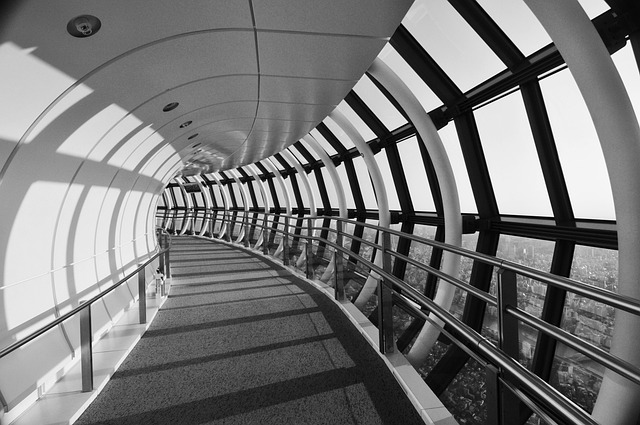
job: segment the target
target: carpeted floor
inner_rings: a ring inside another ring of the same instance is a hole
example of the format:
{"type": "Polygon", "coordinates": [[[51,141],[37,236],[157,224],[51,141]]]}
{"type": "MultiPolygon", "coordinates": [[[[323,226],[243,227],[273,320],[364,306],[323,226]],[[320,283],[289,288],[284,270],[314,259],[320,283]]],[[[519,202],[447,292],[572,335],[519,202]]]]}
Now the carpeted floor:
{"type": "Polygon", "coordinates": [[[305,282],[291,275],[285,269],[273,269],[258,256],[228,245],[189,237],[175,238],[171,255],[172,283],[169,298],[146,333],[95,401],[75,424],[368,424],[423,424],[418,415],[382,361],[332,301],[305,282]]]}

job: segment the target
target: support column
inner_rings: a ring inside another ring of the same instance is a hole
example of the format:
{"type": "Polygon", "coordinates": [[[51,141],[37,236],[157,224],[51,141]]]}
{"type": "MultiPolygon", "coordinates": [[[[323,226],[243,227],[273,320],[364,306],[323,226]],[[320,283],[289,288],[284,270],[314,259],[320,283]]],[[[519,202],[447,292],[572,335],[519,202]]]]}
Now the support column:
{"type": "MultiPolygon", "coordinates": [[[[289,218],[292,213],[291,201],[290,194],[282,176],[279,171],[271,161],[269,157],[261,162],[270,172],[274,173],[276,180],[280,186],[283,193],[284,197],[286,212],[285,224],[288,223],[289,218]]],[[[273,255],[276,257],[280,255],[284,250],[284,246],[287,241],[283,234],[281,242],[273,255]]]]}
{"type": "MultiPolygon", "coordinates": [[[[565,60],[580,90],[593,121],[602,149],[611,184],[617,223],[619,267],[618,276],[618,293],[640,300],[640,286],[637,282],[640,275],[640,227],[637,222],[640,215],[640,192],[636,191],[640,178],[640,127],[625,87],[605,46],[590,20],[578,2],[574,0],[555,1],[552,8],[545,0],[524,0],[545,28],[565,60]]],[[[608,370],[604,374],[599,394],[592,415],[597,422],[610,425],[635,424],[640,416],[640,387],[608,370]]],[[[640,336],[640,318],[617,310],[610,353],[640,367],[640,351],[636,345],[640,336]]]]}
{"type": "MultiPolygon", "coordinates": [[[[212,173],[211,176],[215,181],[219,188],[221,193],[224,206],[223,223],[218,236],[219,239],[222,239],[226,234],[231,232],[230,226],[228,222],[227,216],[229,213],[230,208],[230,204],[229,195],[227,191],[227,188],[222,185],[219,179],[216,175],[212,173]]],[[[230,240],[231,236],[230,233],[227,238],[230,240]]]]}
{"type": "MultiPolygon", "coordinates": [[[[307,195],[307,201],[310,211],[309,217],[317,217],[315,197],[313,192],[307,175],[299,161],[295,157],[295,156],[286,149],[279,153],[290,163],[293,165],[301,179],[307,195]]],[[[296,263],[296,267],[301,267],[307,261],[307,250],[303,249],[301,254],[296,263]]],[[[308,236],[312,236],[309,233],[308,236]]],[[[307,245],[309,242],[307,239],[307,245]]]]}
{"type": "MultiPolygon", "coordinates": [[[[303,139],[313,150],[323,163],[328,172],[331,179],[334,185],[338,199],[339,216],[343,219],[348,219],[348,215],[345,192],[340,180],[336,167],[326,152],[312,136],[308,135],[303,137],[303,139]]],[[[334,261],[332,260],[320,279],[323,281],[327,281],[333,272],[335,267],[334,261]]],[[[344,232],[348,231],[345,227],[344,232]]]]}
{"type": "MultiPolygon", "coordinates": [[[[242,229],[239,234],[236,240],[236,243],[242,243],[245,237],[249,238],[249,233],[247,227],[249,210],[248,201],[249,197],[246,191],[246,187],[241,183],[240,179],[236,170],[228,170],[229,174],[233,177],[240,190],[241,196],[243,201],[244,217],[242,221],[242,229]]],[[[245,247],[249,245],[245,243],[245,247]]]]}
{"type": "Polygon", "coordinates": [[[257,183],[263,200],[264,210],[265,215],[263,224],[264,226],[253,249],[256,249],[264,243],[266,247],[265,235],[266,227],[268,222],[266,214],[270,211],[270,201],[263,183],[260,179],[256,171],[254,170],[253,165],[248,165],[243,168],[248,171],[254,178],[257,183]]]}
{"type": "MultiPolygon", "coordinates": [[[[379,223],[380,227],[389,228],[391,219],[390,214],[387,193],[383,178],[373,153],[371,149],[357,130],[349,120],[341,113],[336,109],[328,116],[332,119],[342,128],[361,154],[369,172],[375,192],[377,200],[379,216],[379,223]]],[[[375,272],[371,272],[367,278],[363,287],[354,303],[357,307],[362,309],[376,289],[381,278],[379,274],[375,272]]],[[[379,267],[383,267],[383,256],[380,252],[374,259],[374,264],[379,267]]]]}
{"type": "MultiPolygon", "coordinates": [[[[452,168],[444,146],[430,117],[410,90],[390,68],[381,60],[377,58],[373,63],[368,72],[383,85],[402,107],[415,127],[432,159],[433,164],[441,189],[445,222],[445,243],[461,247],[462,231],[462,219],[457,188],[452,168]]],[[[433,345],[436,341],[440,331],[437,327],[428,322],[424,326],[407,356],[408,360],[415,366],[422,365],[433,345]]],[[[434,298],[434,302],[448,311],[452,303],[455,290],[453,285],[440,280],[437,293],[434,298]]],[[[442,272],[457,277],[459,271],[460,257],[445,251],[443,255],[442,272]]],[[[444,324],[432,314],[431,318],[437,323],[444,324]]]]}

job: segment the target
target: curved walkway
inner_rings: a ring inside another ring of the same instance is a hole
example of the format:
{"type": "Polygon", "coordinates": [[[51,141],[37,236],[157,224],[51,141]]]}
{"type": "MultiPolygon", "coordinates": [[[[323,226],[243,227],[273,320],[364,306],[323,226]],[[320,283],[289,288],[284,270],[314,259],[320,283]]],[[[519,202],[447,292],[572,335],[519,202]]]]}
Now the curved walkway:
{"type": "Polygon", "coordinates": [[[189,237],[174,238],[171,257],[172,281],[169,297],[148,330],[99,396],[75,424],[412,424],[424,423],[378,355],[333,302],[310,285],[282,268],[276,269],[257,255],[228,245],[189,237]]]}

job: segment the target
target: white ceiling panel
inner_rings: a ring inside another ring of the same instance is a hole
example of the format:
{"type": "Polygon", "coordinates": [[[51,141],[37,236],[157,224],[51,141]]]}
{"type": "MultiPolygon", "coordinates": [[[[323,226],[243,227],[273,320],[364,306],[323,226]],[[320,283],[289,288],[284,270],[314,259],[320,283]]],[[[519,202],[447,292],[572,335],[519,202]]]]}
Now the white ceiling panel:
{"type": "MultiPolygon", "coordinates": [[[[11,68],[11,82],[0,81],[0,85],[18,87],[21,101],[11,106],[23,120],[11,120],[11,126],[0,124],[0,134],[10,134],[18,152],[28,144],[42,147],[44,154],[71,135],[100,119],[111,120],[96,123],[96,128],[120,128],[104,110],[120,110],[124,120],[140,122],[136,128],[149,128],[164,144],[179,150],[183,159],[194,155],[194,145],[199,144],[198,161],[231,168],[269,156],[301,138],[327,116],[357,82],[399,24],[409,5],[410,0],[373,0],[365,7],[358,1],[265,0],[261,1],[193,0],[182,2],[171,0],[104,1],[92,0],[25,0],[14,3],[11,13],[0,14],[0,59],[11,68]],[[91,15],[92,22],[100,21],[100,27],[93,27],[89,36],[81,37],[71,20],[81,15],[91,15]],[[166,112],[162,109],[174,102],[179,103],[176,108],[166,112]]],[[[125,145],[128,133],[109,131],[103,142],[100,134],[94,134],[95,151],[107,156],[116,147],[125,145]]]]}
{"type": "Polygon", "coordinates": [[[326,105],[331,104],[337,106],[336,99],[342,100],[357,81],[350,80],[346,81],[332,80],[325,80],[309,78],[294,78],[267,76],[261,76],[260,95],[261,100],[275,102],[317,104],[326,105]]]}
{"type": "Polygon", "coordinates": [[[268,75],[302,77],[324,79],[353,80],[359,80],[369,66],[386,43],[385,39],[377,39],[357,37],[322,35],[314,35],[298,33],[282,33],[258,31],[259,56],[261,73],[268,75]]]}
{"type": "Polygon", "coordinates": [[[347,34],[382,37],[388,37],[393,33],[413,2],[413,0],[397,0],[393,1],[377,0],[368,0],[365,4],[360,0],[351,0],[335,1],[328,5],[326,1],[308,0],[263,0],[254,2],[254,10],[256,17],[256,28],[261,29],[284,30],[304,32],[347,34]],[[281,12],[286,9],[286,13],[281,12]]]}

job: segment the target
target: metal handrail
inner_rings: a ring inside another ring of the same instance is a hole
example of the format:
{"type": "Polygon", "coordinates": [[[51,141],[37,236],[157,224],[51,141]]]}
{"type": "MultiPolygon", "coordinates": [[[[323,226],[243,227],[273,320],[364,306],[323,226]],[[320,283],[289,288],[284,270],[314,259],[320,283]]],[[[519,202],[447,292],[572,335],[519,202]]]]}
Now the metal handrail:
{"type": "MultiPolygon", "coordinates": [[[[142,289],[140,274],[143,272],[148,265],[158,258],[160,258],[161,264],[166,264],[168,270],[168,255],[171,245],[171,235],[159,227],[159,230],[165,233],[167,237],[167,247],[160,249],[146,261],[138,266],[135,270],[124,277],[110,287],[89,299],[84,301],[79,305],[71,310],[26,336],[6,347],[0,350],[0,359],[1,359],[54,328],[75,315],[80,314],[81,340],[82,360],[83,378],[83,391],[89,391],[93,389],[93,381],[92,370],[90,370],[91,376],[86,378],[87,357],[89,357],[88,366],[92,368],[92,353],[85,353],[86,345],[91,350],[91,329],[90,306],[110,293],[138,274],[139,280],[139,289],[142,289]],[[88,338],[89,344],[86,343],[86,338],[88,338]],[[90,382],[90,387],[91,388],[85,383],[90,382]],[[82,335],[87,333],[88,331],[89,335],[82,335]]],[[[146,322],[146,305],[143,292],[139,293],[141,309],[145,305],[145,312],[140,311],[140,319],[141,323],[146,322]]],[[[0,392],[0,401],[5,412],[9,410],[9,406],[0,392]]]]}
{"type": "MultiPolygon", "coordinates": [[[[307,235],[300,234],[296,236],[309,242],[320,241],[334,250],[355,260],[381,276],[383,283],[391,288],[400,288],[402,292],[394,291],[395,295],[411,301],[435,315],[462,338],[464,344],[472,347],[488,361],[508,373],[509,378],[524,390],[524,397],[532,395],[565,419],[579,423],[595,423],[588,414],[537,376],[522,366],[510,355],[496,346],[487,338],[479,334],[404,281],[400,280],[387,271],[337,243],[314,235],[316,230],[321,229],[340,235],[342,224],[337,229],[312,227],[309,222],[307,235]]],[[[382,233],[384,239],[393,235],[469,258],[503,271],[515,274],[511,284],[515,289],[515,275],[525,276],[546,284],[592,299],[636,315],[640,315],[640,301],[567,278],[473,251],[363,222],[344,219],[333,216],[302,217],[271,213],[258,212],[266,217],[282,217],[298,220],[332,220],[365,227],[382,233]]],[[[519,309],[517,305],[505,304],[504,301],[455,278],[401,254],[396,253],[385,247],[385,242],[381,245],[347,234],[341,234],[378,250],[383,255],[407,262],[452,284],[491,305],[499,307],[498,315],[510,316],[586,355],[599,363],[633,382],[640,384],[640,369],[629,363],[593,345],[583,341],[563,329],[551,325],[519,309]]],[[[268,228],[258,222],[254,225],[266,231],[280,233],[285,239],[290,232],[280,229],[278,223],[273,220],[268,228]]],[[[414,315],[429,320],[428,313],[408,303],[408,307],[414,310],[414,315]]],[[[511,383],[500,378],[513,393],[519,396],[511,383]]],[[[285,218],[283,225],[295,228],[305,228],[305,226],[290,225],[285,218]]],[[[532,400],[523,400],[528,406],[532,400]]]]}

